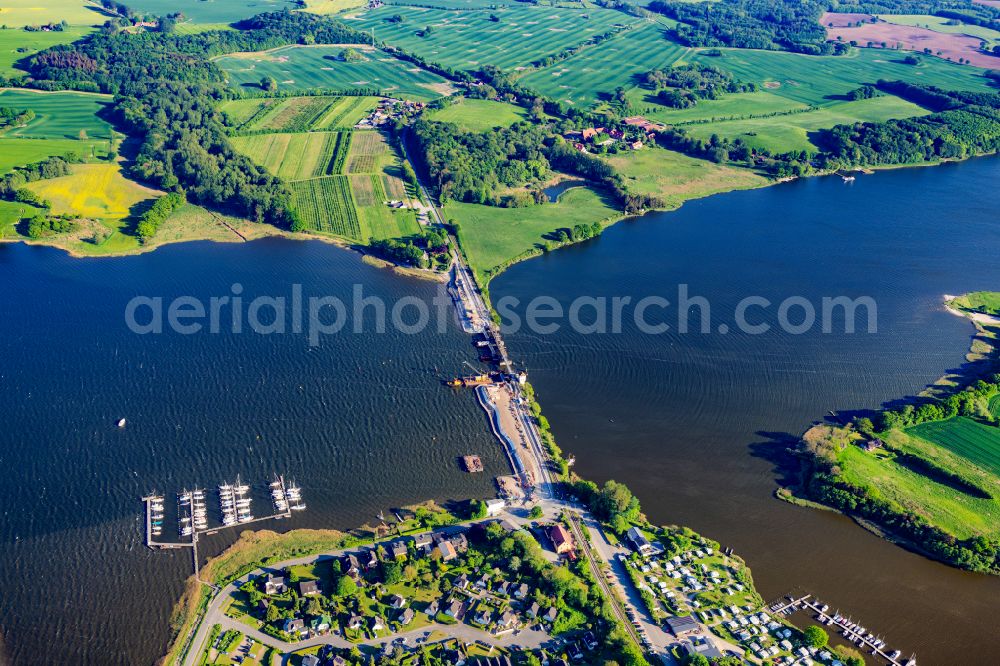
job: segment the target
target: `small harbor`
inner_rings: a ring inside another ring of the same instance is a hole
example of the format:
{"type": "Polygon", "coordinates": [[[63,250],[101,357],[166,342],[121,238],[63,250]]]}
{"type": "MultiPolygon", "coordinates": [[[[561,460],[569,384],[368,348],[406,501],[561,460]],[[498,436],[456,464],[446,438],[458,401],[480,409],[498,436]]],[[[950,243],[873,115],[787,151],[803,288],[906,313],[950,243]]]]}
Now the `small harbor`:
{"type": "Polygon", "coordinates": [[[785,600],[771,604],[770,609],[774,614],[790,615],[796,612],[803,611],[812,613],[817,622],[837,631],[843,639],[892,666],[918,666],[914,655],[904,659],[902,650],[889,648],[885,640],[879,635],[839,611],[830,609],[829,605],[823,603],[809,594],[798,597],[788,596],[785,600]]]}
{"type": "Polygon", "coordinates": [[[200,535],[212,535],[228,528],[243,526],[264,521],[290,518],[293,512],[306,510],[301,488],[293,483],[287,483],[283,476],[278,476],[267,485],[271,507],[266,515],[254,516],[252,509],[254,500],[253,485],[242,482],[238,476],[235,482],[223,482],[217,486],[218,513],[210,518],[205,488],[184,489],[176,494],[177,507],[175,521],[177,540],[164,540],[164,526],[167,521],[164,496],[154,492],[142,498],[145,509],[145,544],[152,550],[191,548],[194,573],[198,573],[198,540],[200,535]]]}

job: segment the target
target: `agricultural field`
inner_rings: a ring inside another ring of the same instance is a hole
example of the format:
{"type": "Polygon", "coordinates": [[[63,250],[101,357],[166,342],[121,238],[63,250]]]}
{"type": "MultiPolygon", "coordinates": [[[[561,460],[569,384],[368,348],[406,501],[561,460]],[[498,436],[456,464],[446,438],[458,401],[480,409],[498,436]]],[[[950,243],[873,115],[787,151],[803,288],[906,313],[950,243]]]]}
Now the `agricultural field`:
{"type": "Polygon", "coordinates": [[[15,67],[15,63],[40,51],[59,44],[64,44],[79,40],[94,30],[89,26],[71,26],[62,32],[29,32],[18,29],[10,29],[0,30],[0,76],[19,76],[25,72],[15,67]]]}
{"type": "MultiPolygon", "coordinates": [[[[1000,58],[980,51],[979,47],[984,38],[960,33],[945,32],[909,24],[881,21],[873,23],[862,20],[861,25],[826,27],[827,37],[855,43],[861,47],[870,47],[877,50],[896,49],[919,52],[923,52],[927,49],[938,58],[954,61],[964,58],[979,67],[992,68],[1000,66],[1000,58]]],[[[831,14],[825,14],[821,20],[824,26],[828,25],[831,14]]]]}
{"type": "Polygon", "coordinates": [[[227,24],[265,12],[281,11],[285,9],[292,10],[297,8],[298,4],[285,0],[133,0],[127,5],[135,10],[160,16],[176,12],[182,13],[184,17],[194,23],[220,23],[227,24]]]}
{"type": "Polygon", "coordinates": [[[110,17],[97,5],[81,0],[47,0],[43,3],[39,0],[6,0],[0,8],[0,25],[5,25],[9,28],[56,23],[65,21],[72,26],[97,26],[102,24],[110,17]]]}
{"type": "Polygon", "coordinates": [[[1000,314],[1000,292],[979,291],[981,292],[972,292],[958,297],[953,300],[952,304],[960,308],[981,312],[987,314],[1000,314]]]}
{"type": "Polygon", "coordinates": [[[430,100],[452,92],[452,88],[446,80],[435,74],[393,57],[385,52],[362,46],[353,46],[365,59],[357,61],[344,61],[339,57],[344,47],[326,46],[305,47],[291,46],[258,53],[228,55],[217,59],[216,63],[229,75],[231,85],[257,89],[262,78],[269,76],[277,81],[278,89],[286,91],[331,90],[343,91],[377,89],[379,93],[417,100],[430,100]]]}
{"type": "Polygon", "coordinates": [[[329,15],[336,14],[351,9],[355,9],[363,7],[367,5],[366,0],[305,0],[305,11],[316,14],[323,15],[329,15]]]}
{"type": "Polygon", "coordinates": [[[815,132],[841,124],[869,121],[874,122],[925,115],[929,113],[926,109],[897,97],[887,95],[870,99],[846,102],[805,112],[761,118],[724,121],[686,125],[685,129],[692,136],[706,140],[714,134],[732,139],[740,138],[750,146],[780,152],[804,150],[808,152],[816,152],[818,148],[813,141],[815,132]]]}
{"type": "Polygon", "coordinates": [[[449,202],[444,209],[445,217],[459,222],[461,244],[473,269],[481,275],[489,275],[498,267],[526,253],[542,248],[547,236],[560,229],[571,228],[578,224],[590,224],[615,218],[620,214],[616,202],[609,196],[585,187],[576,187],[565,191],[557,202],[518,208],[502,208],[469,203],[449,202]]]}
{"type": "Polygon", "coordinates": [[[1000,429],[995,425],[982,423],[966,417],[955,417],[949,420],[924,423],[907,430],[908,434],[924,440],[948,450],[986,471],[1000,478],[1000,429]]]}
{"type": "Polygon", "coordinates": [[[657,101],[654,93],[643,87],[630,92],[629,98],[635,112],[651,120],[667,124],[680,124],[717,119],[733,119],[806,110],[808,105],[765,91],[731,94],[715,100],[699,100],[695,106],[684,109],[673,108],[661,104],[657,101]]]}
{"type": "Polygon", "coordinates": [[[527,120],[529,114],[523,108],[509,103],[487,100],[464,98],[458,98],[455,102],[442,109],[425,112],[424,117],[431,120],[456,124],[463,130],[469,132],[484,132],[497,127],[508,127],[518,122],[527,120]]]}
{"type": "Polygon", "coordinates": [[[297,97],[282,99],[262,98],[226,101],[221,107],[231,118],[239,131],[255,132],[260,131],[293,132],[321,130],[350,129],[376,107],[379,97],[349,96],[340,97],[322,96],[318,97],[297,97]]]}
{"type": "Polygon", "coordinates": [[[937,32],[949,34],[962,34],[978,38],[986,42],[991,46],[1000,43],[1000,31],[977,25],[958,23],[953,24],[951,19],[930,15],[884,15],[879,18],[888,23],[905,26],[922,27],[937,32]]]}
{"type": "Polygon", "coordinates": [[[291,183],[294,205],[307,227],[318,231],[358,240],[363,238],[361,227],[351,193],[350,180],[345,176],[331,176],[291,183]]]}
{"type": "Polygon", "coordinates": [[[335,155],[346,152],[342,147],[349,139],[349,133],[325,132],[305,132],[303,133],[273,133],[234,137],[230,140],[235,148],[266,168],[271,173],[283,179],[291,181],[300,180],[339,173],[335,168],[336,164],[335,155]]]}
{"type": "Polygon", "coordinates": [[[670,209],[678,207],[686,201],[728,191],[761,187],[770,183],[767,179],[748,169],[725,166],[660,148],[647,148],[637,151],[629,151],[605,158],[625,179],[625,185],[630,192],[653,195],[662,198],[670,209]]]}
{"type": "Polygon", "coordinates": [[[52,156],[66,156],[73,154],[85,159],[95,158],[99,159],[105,157],[108,151],[108,141],[67,139],[21,139],[0,137],[0,174],[6,173],[15,167],[41,161],[52,156]]]}
{"type": "Polygon", "coordinates": [[[234,29],[227,23],[195,23],[188,20],[177,23],[175,27],[175,33],[182,35],[187,35],[198,34],[211,31],[228,30],[234,29]]]}
{"type": "Polygon", "coordinates": [[[950,63],[937,58],[925,58],[920,66],[908,65],[902,62],[904,54],[874,49],[859,49],[847,56],[809,56],[784,52],[722,49],[721,56],[706,55],[704,51],[694,54],[689,60],[717,66],[733,73],[738,80],[759,83],[770,93],[808,105],[824,106],[844,100],[844,95],[864,84],[875,83],[878,79],[903,80],[955,90],[991,91],[990,82],[978,68],[950,63]]]}
{"type": "Polygon", "coordinates": [[[120,164],[79,164],[71,166],[71,175],[28,183],[26,187],[51,203],[53,213],[100,219],[121,219],[129,216],[137,204],[154,198],[158,192],[126,179],[121,173],[120,164]]]}
{"type": "Polygon", "coordinates": [[[608,97],[620,86],[630,90],[639,86],[639,77],[650,70],[672,66],[689,50],[667,39],[663,26],[657,23],[646,22],[598,45],[587,48],[565,60],[542,69],[529,72],[519,80],[524,85],[546,96],[582,107],[586,107],[608,97]]]}
{"type": "Polygon", "coordinates": [[[576,8],[546,7],[522,3],[513,3],[509,6],[479,11],[460,11],[389,5],[377,9],[343,17],[347,25],[367,31],[374,28],[378,39],[448,67],[470,70],[489,63],[505,69],[527,68],[534,61],[583,43],[592,37],[609,31],[616,25],[636,23],[640,20],[617,11],[591,6],[576,8]],[[394,14],[403,18],[398,24],[387,21],[394,14]],[[496,22],[489,20],[493,13],[501,20],[496,22]],[[432,32],[424,36],[424,31],[430,25],[432,32]]]}
{"type": "Polygon", "coordinates": [[[73,92],[36,92],[19,89],[0,90],[0,106],[18,109],[32,109],[37,116],[24,127],[12,128],[3,133],[3,137],[46,139],[108,139],[111,133],[110,125],[96,115],[111,104],[111,96],[73,92]]]}

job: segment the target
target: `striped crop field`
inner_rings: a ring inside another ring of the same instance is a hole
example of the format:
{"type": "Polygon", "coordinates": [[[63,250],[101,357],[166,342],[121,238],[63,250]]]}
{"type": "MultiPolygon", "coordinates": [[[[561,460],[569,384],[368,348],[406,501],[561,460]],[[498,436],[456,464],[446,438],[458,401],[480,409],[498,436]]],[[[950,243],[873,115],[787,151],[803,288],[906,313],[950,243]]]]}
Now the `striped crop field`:
{"type": "Polygon", "coordinates": [[[235,148],[266,168],[271,173],[286,180],[295,181],[337,173],[333,167],[339,152],[346,153],[345,145],[345,133],[329,132],[309,132],[305,133],[275,133],[232,137],[231,142],[235,148]]]}
{"type": "Polygon", "coordinates": [[[335,98],[309,129],[325,130],[346,129],[352,128],[375,108],[378,102],[378,97],[358,96],[335,98]]]}
{"type": "Polygon", "coordinates": [[[23,127],[12,128],[3,134],[7,137],[46,139],[107,139],[111,133],[111,125],[96,115],[111,105],[111,96],[74,92],[44,92],[16,89],[0,90],[0,106],[21,110],[32,110],[37,115],[23,127]]]}
{"type": "Polygon", "coordinates": [[[1000,475],[1000,428],[994,425],[988,425],[966,417],[955,417],[949,420],[929,422],[908,429],[906,433],[915,436],[947,449],[971,462],[975,465],[995,475],[1000,475]]]}
{"type": "Polygon", "coordinates": [[[620,12],[591,5],[577,8],[539,6],[526,3],[512,3],[508,6],[495,6],[491,9],[461,11],[392,5],[342,17],[346,24],[366,32],[374,28],[378,39],[445,66],[460,69],[473,69],[486,64],[514,70],[531,66],[535,62],[581,44],[618,26],[636,23],[641,19],[620,12]],[[397,14],[403,19],[393,24],[385,20],[397,14]],[[425,34],[424,29],[429,26],[433,29],[430,34],[425,34]],[[490,20],[494,14],[500,21],[490,20]]]}
{"type": "Polygon", "coordinates": [[[663,26],[657,23],[646,22],[595,46],[589,46],[567,59],[547,67],[529,72],[519,80],[521,84],[546,96],[582,107],[592,105],[604,95],[611,95],[617,87],[631,89],[638,86],[641,75],[653,69],[670,67],[683,57],[688,49],[667,39],[663,26]]]}
{"type": "Polygon", "coordinates": [[[383,51],[362,46],[351,47],[362,55],[362,60],[346,61],[340,56],[345,47],[333,46],[290,46],[264,52],[237,54],[220,57],[215,61],[227,74],[232,86],[259,92],[262,77],[274,77],[280,91],[327,91],[338,92],[357,91],[362,93],[385,94],[418,100],[431,100],[451,93],[454,89],[446,79],[383,51]]]}
{"type": "Polygon", "coordinates": [[[262,99],[248,99],[230,100],[222,103],[219,108],[228,116],[233,127],[239,130],[246,129],[256,121],[269,112],[271,106],[280,101],[271,97],[262,99]]]}
{"type": "Polygon", "coordinates": [[[331,176],[292,183],[293,204],[307,226],[318,231],[329,233],[348,238],[360,240],[364,239],[352,195],[350,183],[346,176],[331,176]]]}
{"type": "Polygon", "coordinates": [[[311,128],[314,122],[325,113],[333,98],[325,97],[296,97],[283,100],[277,104],[270,106],[267,112],[257,119],[246,129],[291,132],[304,132],[311,128]]]}

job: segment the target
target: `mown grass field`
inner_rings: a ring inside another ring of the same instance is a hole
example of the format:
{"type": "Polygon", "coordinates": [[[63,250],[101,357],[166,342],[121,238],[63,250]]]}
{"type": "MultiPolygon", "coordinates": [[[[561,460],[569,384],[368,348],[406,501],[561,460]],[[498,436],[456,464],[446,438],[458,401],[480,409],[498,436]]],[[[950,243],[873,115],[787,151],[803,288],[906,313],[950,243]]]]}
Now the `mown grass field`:
{"type": "Polygon", "coordinates": [[[867,121],[874,122],[925,115],[929,113],[926,109],[894,96],[883,96],[870,99],[848,102],[804,112],[763,118],[735,120],[687,125],[686,129],[690,135],[707,140],[714,134],[732,139],[740,138],[750,146],[781,152],[800,150],[814,152],[818,149],[811,139],[810,134],[836,125],[867,121]]]}
{"type": "Polygon", "coordinates": [[[66,156],[72,153],[84,158],[96,157],[101,158],[107,155],[108,141],[85,141],[70,139],[21,139],[0,137],[0,174],[6,173],[15,167],[37,162],[52,156],[66,156]]]}
{"type": "Polygon", "coordinates": [[[128,216],[136,204],[154,198],[158,193],[123,177],[118,163],[106,164],[82,164],[72,165],[72,175],[29,183],[26,187],[51,203],[53,213],[101,219],[121,219],[128,216]]]}
{"type": "Polygon", "coordinates": [[[589,224],[614,218],[620,213],[615,201],[606,195],[584,187],[568,189],[557,202],[520,208],[505,208],[449,201],[444,210],[445,219],[455,219],[460,225],[460,241],[473,269],[483,275],[490,274],[491,270],[528,252],[542,248],[548,234],[563,228],[571,228],[578,224],[589,224]]]}
{"type": "Polygon", "coordinates": [[[672,66],[687,52],[686,48],[668,40],[663,26],[657,23],[645,22],[596,46],[589,47],[565,60],[543,69],[529,72],[519,80],[522,84],[552,98],[585,107],[606,98],[619,86],[629,89],[638,87],[640,76],[650,70],[672,66]]]}
{"type": "Polygon", "coordinates": [[[527,120],[529,114],[523,108],[509,103],[477,99],[459,98],[456,102],[442,109],[425,113],[425,117],[435,121],[453,123],[465,131],[474,132],[483,132],[498,127],[508,127],[518,122],[527,120]]]}
{"type": "Polygon", "coordinates": [[[995,499],[984,499],[961,491],[950,484],[940,483],[902,464],[891,456],[868,454],[855,445],[849,445],[838,457],[846,481],[873,489],[878,495],[929,520],[960,539],[979,534],[995,537],[1000,534],[1000,503],[995,499]]]}
{"type": "Polygon", "coordinates": [[[768,180],[748,169],[725,166],[660,148],[647,147],[639,151],[630,151],[607,157],[607,161],[625,178],[625,184],[630,192],[654,195],[663,199],[670,208],[677,208],[686,201],[732,190],[747,189],[767,185],[768,180]]]}
{"type": "Polygon", "coordinates": [[[957,297],[953,303],[959,307],[983,312],[989,314],[1000,314],[1000,292],[991,292],[982,291],[978,292],[973,292],[957,297]]]}
{"type": "Polygon", "coordinates": [[[269,172],[283,179],[293,181],[334,174],[334,157],[341,142],[347,140],[344,134],[333,132],[307,132],[305,133],[275,133],[233,137],[231,142],[235,148],[266,168],[269,172]]]}
{"type": "Polygon", "coordinates": [[[585,42],[593,36],[604,33],[615,25],[636,23],[639,19],[617,11],[591,6],[576,8],[545,7],[522,3],[511,3],[507,6],[477,11],[460,11],[389,5],[378,9],[344,16],[345,22],[353,27],[367,31],[375,27],[377,39],[420,55],[431,61],[453,68],[470,69],[487,64],[495,65],[503,69],[515,69],[530,66],[533,61],[585,42]],[[386,19],[397,14],[403,18],[401,23],[391,23],[386,19]],[[429,25],[433,32],[426,36],[419,35],[429,25]],[[500,19],[497,23],[489,19],[493,13],[500,19]]]}
{"type": "Polygon", "coordinates": [[[715,100],[699,100],[695,106],[685,109],[678,109],[665,106],[657,102],[654,93],[647,89],[640,88],[630,92],[630,100],[638,113],[652,120],[669,124],[678,124],[717,119],[745,118],[749,116],[758,116],[807,109],[808,105],[765,91],[731,94],[715,100]]]}
{"type": "Polygon", "coordinates": [[[258,89],[261,77],[269,76],[277,80],[279,90],[296,91],[327,89],[337,91],[376,89],[381,93],[419,100],[429,100],[449,93],[452,89],[446,80],[439,76],[396,58],[383,51],[362,47],[354,47],[364,56],[364,60],[347,62],[339,59],[344,47],[319,46],[313,47],[290,46],[260,53],[228,55],[216,60],[217,64],[228,73],[232,85],[258,89]]]}
{"type": "Polygon", "coordinates": [[[107,140],[111,132],[111,126],[96,114],[111,104],[110,96],[70,92],[36,92],[19,89],[5,89],[0,92],[0,105],[20,110],[31,109],[37,116],[24,127],[8,129],[2,137],[57,139],[79,139],[81,130],[86,133],[86,138],[107,140]]]}
{"type": "Polygon", "coordinates": [[[28,32],[18,29],[12,29],[0,30],[0,75],[5,76],[21,75],[24,71],[15,67],[14,63],[42,50],[49,48],[58,44],[66,44],[80,39],[94,30],[89,26],[71,26],[62,32],[28,32]]]}
{"type": "Polygon", "coordinates": [[[135,0],[128,6],[136,10],[161,16],[176,12],[180,12],[194,23],[221,23],[226,24],[261,13],[296,9],[297,5],[285,0],[135,0]]]}
{"type": "Polygon", "coordinates": [[[874,83],[879,79],[904,80],[956,90],[990,90],[989,81],[978,68],[951,63],[935,58],[926,58],[920,66],[905,65],[902,61],[906,54],[880,50],[858,49],[848,56],[808,56],[784,52],[722,49],[722,56],[707,56],[703,51],[693,54],[688,60],[717,66],[732,72],[739,80],[763,85],[768,92],[809,105],[828,105],[844,100],[843,96],[862,85],[874,83]]]}
{"type": "Polygon", "coordinates": [[[101,25],[109,18],[98,5],[85,2],[80,0],[6,0],[0,10],[0,25],[5,25],[11,28],[60,22],[64,20],[72,26],[94,26],[101,25]]]}
{"type": "Polygon", "coordinates": [[[880,19],[888,23],[906,26],[923,27],[939,33],[966,35],[979,38],[987,42],[992,46],[1000,42],[1000,31],[994,30],[987,27],[969,24],[949,25],[950,19],[929,15],[880,15],[880,19]]]}

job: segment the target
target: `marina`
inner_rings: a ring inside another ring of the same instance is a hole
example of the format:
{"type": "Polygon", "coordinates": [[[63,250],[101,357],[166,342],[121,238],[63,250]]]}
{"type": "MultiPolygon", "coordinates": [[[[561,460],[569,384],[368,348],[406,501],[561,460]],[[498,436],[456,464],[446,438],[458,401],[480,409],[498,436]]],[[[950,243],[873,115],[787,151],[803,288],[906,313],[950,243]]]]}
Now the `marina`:
{"type": "Polygon", "coordinates": [[[194,572],[198,573],[197,545],[199,536],[215,534],[224,529],[270,520],[289,518],[293,511],[304,511],[306,507],[302,497],[301,488],[293,483],[286,483],[284,477],[279,476],[267,485],[274,513],[258,517],[252,513],[253,489],[251,485],[241,481],[238,476],[234,483],[224,482],[217,486],[218,510],[215,524],[210,524],[205,488],[183,489],[177,496],[176,529],[177,541],[162,540],[165,520],[165,497],[155,492],[141,498],[145,506],[145,544],[153,550],[191,548],[194,572]]]}
{"type": "Polygon", "coordinates": [[[770,606],[770,610],[776,614],[789,615],[798,611],[811,611],[818,622],[828,627],[835,628],[845,640],[894,666],[917,666],[916,657],[911,655],[906,661],[901,658],[902,650],[891,650],[880,636],[838,611],[831,611],[829,605],[823,603],[809,594],[796,598],[789,596],[786,601],[778,602],[770,606]]]}

